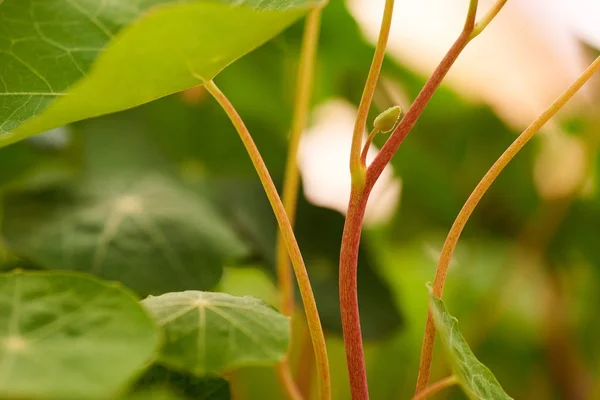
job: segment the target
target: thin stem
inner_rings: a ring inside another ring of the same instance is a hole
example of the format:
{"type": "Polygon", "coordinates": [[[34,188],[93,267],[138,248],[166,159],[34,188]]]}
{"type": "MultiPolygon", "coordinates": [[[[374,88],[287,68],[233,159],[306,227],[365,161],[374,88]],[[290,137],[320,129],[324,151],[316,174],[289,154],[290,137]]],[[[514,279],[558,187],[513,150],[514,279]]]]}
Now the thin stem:
{"type": "MultiPolygon", "coordinates": [[[[374,185],[388,163],[389,163],[401,144],[412,129],[421,115],[437,89],[458,57],[467,45],[474,37],[472,33],[475,28],[475,18],[478,4],[477,0],[471,0],[468,11],[463,30],[424,86],[394,131],[367,170],[367,185],[374,185]]],[[[484,24],[481,30],[487,26],[492,18],[496,16],[507,0],[498,0],[484,19],[489,17],[490,21],[484,24]]]]}
{"type": "MultiPolygon", "coordinates": [[[[468,220],[479,202],[491,185],[506,166],[534,135],[569,101],[600,67],[600,57],[598,57],[565,92],[564,92],[527,128],[519,136],[498,159],[484,176],[468,198],[453,224],[445,241],[437,268],[433,286],[434,296],[441,298],[451,258],[459,238],[468,220]]],[[[423,390],[429,379],[436,330],[430,313],[428,313],[421,355],[417,393],[423,390]]]]}
{"type": "MultiPolygon", "coordinates": [[[[321,18],[321,8],[316,8],[309,13],[305,23],[304,34],[298,71],[296,94],[287,158],[282,195],[282,201],[288,217],[292,226],[294,225],[296,213],[299,184],[299,173],[297,163],[298,149],[301,135],[306,126],[308,117],[314,76],[314,72],[321,18]]],[[[284,315],[291,316],[294,309],[294,285],[291,267],[281,230],[277,237],[276,260],[279,288],[283,298],[281,310],[284,315]]]]}
{"type": "Polygon", "coordinates": [[[370,132],[370,133],[363,147],[360,158],[361,165],[366,167],[366,160],[368,153],[368,151],[375,137],[379,132],[379,130],[375,128],[370,132]]]}
{"type": "Polygon", "coordinates": [[[428,387],[424,390],[418,394],[413,397],[412,400],[424,400],[431,396],[439,391],[452,386],[458,383],[458,380],[456,376],[452,375],[437,382],[428,387]]]}
{"type": "Polygon", "coordinates": [[[469,42],[469,31],[463,31],[449,50],[422,89],[396,128],[390,136],[367,170],[367,186],[373,186],[401,144],[412,129],[421,115],[435,92],[462,51],[469,42]]]}
{"type": "MultiPolygon", "coordinates": [[[[314,73],[321,18],[321,6],[312,10],[306,18],[296,85],[296,91],[292,121],[282,193],[282,202],[292,228],[295,222],[299,184],[299,173],[297,165],[297,156],[301,135],[306,126],[310,107],[310,102],[314,78],[314,73]]],[[[282,232],[278,230],[276,242],[276,267],[278,282],[278,286],[282,301],[280,310],[284,315],[292,317],[295,306],[295,287],[293,273],[282,232]]],[[[278,367],[278,375],[289,400],[298,400],[303,398],[294,381],[291,373],[288,356],[286,357],[278,367]]],[[[290,318],[290,336],[293,325],[290,318]]]]}
{"type": "MultiPolygon", "coordinates": [[[[360,162],[360,145],[366,119],[367,105],[362,101],[354,131],[350,163],[353,183],[342,241],[340,260],[340,275],[339,280],[342,323],[351,390],[353,400],[364,400],[369,398],[358,305],[357,284],[357,268],[361,231],[369,195],[378,178],[418,119],[441,82],[462,51],[471,40],[470,35],[473,29],[478,4],[477,0],[471,0],[463,31],[434,72],[375,159],[366,170],[366,182],[361,181],[363,168],[360,162]]],[[[380,48],[379,53],[384,52],[386,48],[380,48]]],[[[367,87],[364,93],[370,93],[367,87]]],[[[370,90],[375,90],[373,85],[370,90]]]]}
{"type": "Polygon", "coordinates": [[[294,381],[291,371],[289,367],[289,363],[286,356],[286,359],[279,364],[278,364],[276,368],[278,377],[284,391],[287,400],[303,400],[303,397],[299,389],[294,381]]]}
{"type": "Polygon", "coordinates": [[[471,39],[472,39],[479,35],[489,24],[496,16],[500,11],[507,1],[508,0],[498,0],[494,5],[488,12],[488,13],[476,23],[471,34],[471,39]]]}
{"type": "Polygon", "coordinates": [[[312,392],[312,386],[314,378],[314,355],[311,351],[312,345],[308,331],[304,330],[300,342],[298,359],[296,367],[296,373],[295,375],[298,388],[305,399],[310,399],[312,392]]]}
{"type": "Polygon", "coordinates": [[[368,195],[361,195],[365,188],[366,168],[361,162],[361,152],[362,136],[365,129],[367,118],[385,55],[391,24],[394,4],[394,0],[386,0],[379,36],[372,62],[359,106],[353,134],[350,158],[350,169],[352,180],[352,187],[350,201],[341,244],[339,286],[340,305],[343,333],[352,398],[354,400],[367,400],[369,396],[360,322],[357,289],[357,265],[362,223],[367,203],[368,195]]]}
{"type": "Polygon", "coordinates": [[[350,169],[352,177],[352,181],[360,187],[364,186],[366,170],[360,161],[362,137],[365,128],[368,115],[383,62],[387,45],[392,19],[394,4],[394,0],[386,0],[379,36],[374,55],[367,79],[359,105],[353,133],[350,160],[350,169]]]}
{"type": "Polygon", "coordinates": [[[204,85],[218,102],[227,114],[237,131],[247,151],[256,170],[275,215],[284,240],[295,272],[304,306],[308,326],[313,344],[317,366],[320,400],[329,400],[331,397],[330,376],[328,358],[325,340],[314,296],[304,262],[290,222],[267,168],[248,130],[234,107],[213,81],[207,81],[204,85]]]}

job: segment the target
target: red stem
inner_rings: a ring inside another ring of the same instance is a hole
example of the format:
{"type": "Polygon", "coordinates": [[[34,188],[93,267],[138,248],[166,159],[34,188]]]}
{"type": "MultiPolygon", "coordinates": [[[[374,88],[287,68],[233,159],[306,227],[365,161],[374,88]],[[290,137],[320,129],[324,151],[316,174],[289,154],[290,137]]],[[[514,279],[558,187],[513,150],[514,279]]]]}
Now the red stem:
{"type": "Polygon", "coordinates": [[[357,266],[362,224],[367,204],[369,189],[365,188],[363,192],[353,188],[351,193],[347,216],[342,239],[340,261],[340,271],[339,282],[341,315],[344,339],[351,391],[353,400],[367,400],[369,396],[360,322],[357,289],[357,266]]]}
{"type": "Polygon", "coordinates": [[[437,67],[400,122],[383,147],[368,168],[366,187],[372,187],[375,183],[399,147],[416,123],[435,92],[462,51],[470,41],[470,29],[465,28],[437,67]]]}
{"type": "Polygon", "coordinates": [[[360,322],[357,289],[357,269],[360,240],[364,216],[368,199],[372,189],[383,170],[415,124],[443,79],[461,52],[470,40],[472,25],[467,25],[434,72],[373,162],[368,166],[365,187],[361,190],[354,186],[351,193],[341,246],[339,286],[341,315],[352,396],[353,400],[369,400],[368,389],[360,322]]]}

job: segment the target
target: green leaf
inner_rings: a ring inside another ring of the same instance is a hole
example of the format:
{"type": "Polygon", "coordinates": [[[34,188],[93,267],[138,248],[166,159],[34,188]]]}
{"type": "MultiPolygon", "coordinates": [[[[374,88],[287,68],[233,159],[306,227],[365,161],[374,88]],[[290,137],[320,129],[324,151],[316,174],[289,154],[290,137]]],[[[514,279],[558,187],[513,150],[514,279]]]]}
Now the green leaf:
{"type": "Polygon", "coordinates": [[[259,300],[249,297],[236,297],[227,294],[195,291],[176,292],[154,297],[149,297],[141,302],[154,316],[165,332],[166,340],[159,360],[166,365],[198,375],[221,372],[244,366],[274,364],[284,358],[289,342],[289,319],[285,317],[259,300]]]}
{"type": "Polygon", "coordinates": [[[47,268],[79,270],[113,280],[118,280],[140,293],[160,294],[167,291],[197,288],[207,289],[213,287],[220,279],[225,258],[245,255],[245,247],[215,214],[212,206],[165,175],[151,174],[141,178],[137,177],[91,182],[87,185],[32,194],[13,196],[6,199],[3,232],[7,245],[19,255],[26,257],[47,268]]]}
{"type": "Polygon", "coordinates": [[[121,119],[111,116],[100,120],[86,121],[78,138],[84,141],[86,166],[82,181],[75,185],[42,191],[19,193],[6,197],[2,230],[7,245],[13,252],[46,268],[78,270],[121,282],[143,295],[190,289],[210,289],[219,282],[225,261],[247,255],[246,246],[210,203],[184,186],[165,169],[164,162],[138,132],[123,124],[121,119]]]}
{"type": "Polygon", "coordinates": [[[458,379],[461,386],[470,399],[481,400],[508,400],[512,398],[506,394],[492,372],[475,357],[466,341],[462,335],[458,327],[458,320],[449,314],[443,301],[433,295],[433,289],[428,285],[430,304],[430,308],[435,322],[436,328],[450,357],[453,372],[458,379]]]}
{"type": "Polygon", "coordinates": [[[0,275],[0,398],[66,399],[106,399],[120,390],[152,359],[159,344],[159,333],[156,325],[129,291],[113,283],[104,282],[85,275],[69,273],[18,272],[0,275]]]}
{"type": "MultiPolygon", "coordinates": [[[[144,393],[153,393],[158,390],[170,389],[168,391],[177,394],[179,399],[200,400],[231,400],[230,386],[228,381],[217,376],[211,376],[199,377],[171,370],[163,366],[157,364],[148,369],[145,373],[139,380],[135,388],[135,393],[139,392],[144,393]]],[[[146,399],[143,397],[139,397],[141,400],[146,399]]]]}
{"type": "Polygon", "coordinates": [[[199,84],[214,77],[226,66],[271,38],[304,14],[309,8],[321,2],[316,0],[278,0],[266,2],[259,0],[223,0],[219,2],[203,0],[144,0],[83,2],[79,0],[8,0],[0,5],[0,132],[0,147],[40,132],[78,120],[126,109],[199,84]]]}

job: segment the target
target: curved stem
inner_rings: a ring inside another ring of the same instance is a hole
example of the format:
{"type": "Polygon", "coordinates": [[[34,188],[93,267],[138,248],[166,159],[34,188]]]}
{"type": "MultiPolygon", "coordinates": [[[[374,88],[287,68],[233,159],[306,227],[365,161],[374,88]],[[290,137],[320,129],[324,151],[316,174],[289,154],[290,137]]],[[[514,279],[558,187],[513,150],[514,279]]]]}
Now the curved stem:
{"type": "MultiPolygon", "coordinates": [[[[321,17],[321,7],[311,11],[306,19],[297,80],[297,84],[292,125],[289,141],[287,159],[282,194],[282,202],[292,226],[294,225],[296,213],[299,184],[299,173],[297,163],[297,156],[299,144],[302,133],[306,126],[309,112],[313,80],[321,17]]],[[[279,290],[283,297],[281,310],[284,315],[291,316],[294,309],[294,288],[293,275],[282,232],[278,230],[276,250],[276,261],[279,290]]]]}
{"type": "MultiPolygon", "coordinates": [[[[592,76],[600,67],[600,57],[598,57],[567,90],[563,93],[526,129],[518,137],[499,158],[488,171],[473,191],[460,211],[449,232],[445,241],[437,268],[433,288],[434,296],[441,298],[451,258],[459,238],[468,220],[479,202],[491,185],[506,166],[534,135],[555,115],[592,76]]],[[[436,330],[430,313],[428,313],[421,355],[417,393],[423,390],[429,379],[436,330]]]]}
{"type": "Polygon", "coordinates": [[[303,397],[293,378],[289,365],[287,358],[284,361],[277,365],[276,369],[279,381],[281,382],[287,400],[303,400],[303,397]]]}
{"type": "Polygon", "coordinates": [[[368,153],[368,151],[375,137],[379,132],[375,127],[370,133],[368,136],[366,141],[363,147],[360,158],[361,165],[366,167],[366,160],[368,153]]]}
{"type": "Polygon", "coordinates": [[[424,400],[431,396],[439,391],[452,386],[458,383],[458,380],[456,376],[452,375],[437,382],[428,387],[412,398],[412,400],[424,400]]]}
{"type": "Polygon", "coordinates": [[[391,25],[394,4],[394,0],[386,0],[378,41],[372,62],[359,106],[352,139],[350,159],[350,169],[352,180],[352,190],[341,245],[339,271],[339,291],[342,326],[352,398],[354,400],[365,400],[369,398],[359,313],[357,290],[357,265],[361,231],[368,195],[360,196],[365,188],[366,168],[361,161],[361,151],[362,137],[371,104],[385,54],[391,25]]]}
{"type": "MultiPolygon", "coordinates": [[[[294,107],[282,193],[282,202],[292,228],[295,222],[299,185],[299,173],[297,165],[297,156],[301,135],[306,126],[309,112],[320,26],[321,18],[321,6],[312,10],[306,18],[298,71],[294,107]]],[[[292,317],[295,306],[295,287],[293,273],[282,232],[278,230],[276,242],[276,267],[279,291],[282,299],[280,310],[284,315],[292,317]]],[[[280,380],[289,400],[299,400],[303,398],[292,376],[288,357],[286,357],[277,368],[280,380]]],[[[293,325],[290,318],[290,335],[293,325]]]]}
{"type": "Polygon", "coordinates": [[[331,397],[330,376],[328,358],[325,340],[316,304],[307,271],[290,222],[267,168],[248,130],[234,107],[213,81],[207,81],[204,85],[226,112],[237,131],[247,151],[256,170],[275,215],[296,275],[313,344],[317,366],[319,389],[319,400],[329,400],[331,397]]]}
{"type": "Polygon", "coordinates": [[[383,62],[387,45],[391,24],[394,4],[394,0],[386,0],[383,17],[377,44],[372,62],[365,85],[359,106],[354,128],[352,140],[350,160],[350,169],[352,177],[352,181],[360,187],[364,186],[366,172],[364,166],[360,163],[362,136],[365,128],[368,115],[383,62]]]}

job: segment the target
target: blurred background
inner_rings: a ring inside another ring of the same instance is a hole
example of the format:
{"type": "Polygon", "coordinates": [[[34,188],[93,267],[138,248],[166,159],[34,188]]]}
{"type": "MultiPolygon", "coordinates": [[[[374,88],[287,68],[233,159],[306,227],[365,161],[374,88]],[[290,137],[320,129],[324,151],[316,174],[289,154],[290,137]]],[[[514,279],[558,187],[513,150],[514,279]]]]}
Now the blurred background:
{"type": "MultiPolygon", "coordinates": [[[[204,269],[201,275],[182,282],[171,280],[161,266],[161,254],[143,248],[117,250],[148,261],[148,269],[132,269],[117,277],[118,271],[95,271],[108,279],[119,279],[142,294],[197,288],[258,297],[274,305],[279,304],[274,277],[275,220],[245,150],[225,114],[200,86],[122,113],[72,124],[0,150],[0,193],[3,202],[1,268],[53,266],[81,270],[83,239],[65,241],[60,233],[81,215],[103,225],[111,222],[105,203],[128,190],[153,201],[159,226],[172,237],[185,239],[185,232],[160,218],[173,204],[186,205],[205,234],[194,237],[196,252],[191,255],[204,269]],[[203,209],[185,203],[176,188],[188,189],[203,209]]],[[[359,264],[359,293],[372,399],[407,399],[413,394],[427,307],[425,283],[432,280],[444,237],[465,200],[482,176],[518,134],[558,96],[600,52],[600,2],[593,0],[511,0],[482,35],[469,45],[384,174],[370,199],[359,264]]],[[[460,241],[446,284],[445,299],[477,357],[492,370],[507,392],[516,399],[600,399],[600,208],[598,139],[600,135],[600,85],[596,78],[511,162],[477,208],[460,241]]],[[[331,0],[324,12],[310,125],[304,135],[298,159],[303,182],[296,232],[305,258],[328,339],[335,399],[349,399],[337,293],[337,261],[350,185],[348,159],[353,122],[371,60],[383,8],[383,0],[331,0]]],[[[302,29],[301,22],[229,67],[215,79],[246,122],[276,182],[282,183],[302,29]]],[[[393,104],[406,109],[460,31],[468,0],[397,0],[387,57],[368,122],[393,104]]],[[[245,399],[276,399],[282,396],[272,368],[250,368],[231,377],[233,394],[245,399]]],[[[292,359],[301,378],[313,372],[310,346],[299,311],[292,359]]],[[[443,351],[437,349],[432,379],[447,377],[449,369],[443,351]]],[[[435,398],[463,399],[458,389],[450,389],[435,398]]],[[[387,137],[379,135],[369,155],[374,156],[387,137]]],[[[482,12],[493,3],[481,0],[482,12]]]]}

